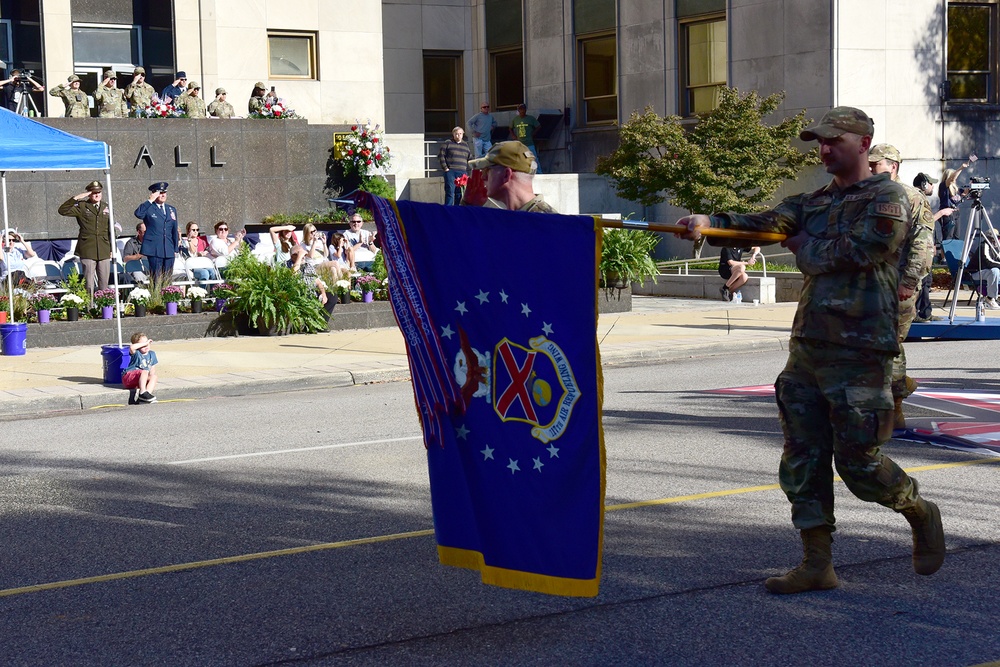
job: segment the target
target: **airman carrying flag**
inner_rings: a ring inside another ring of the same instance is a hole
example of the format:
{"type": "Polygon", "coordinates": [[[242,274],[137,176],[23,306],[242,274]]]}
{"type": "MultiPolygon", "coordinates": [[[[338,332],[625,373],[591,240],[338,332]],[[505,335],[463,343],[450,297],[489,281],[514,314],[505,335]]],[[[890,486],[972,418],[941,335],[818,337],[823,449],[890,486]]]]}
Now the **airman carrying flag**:
{"type": "Polygon", "coordinates": [[[483,583],[559,595],[594,596],[598,593],[602,553],[605,465],[601,418],[602,380],[596,336],[597,284],[601,229],[592,217],[514,212],[472,207],[448,207],[371,197],[364,203],[374,210],[390,280],[390,300],[406,342],[415,395],[427,449],[434,522],[440,562],[481,571],[483,583]]]}

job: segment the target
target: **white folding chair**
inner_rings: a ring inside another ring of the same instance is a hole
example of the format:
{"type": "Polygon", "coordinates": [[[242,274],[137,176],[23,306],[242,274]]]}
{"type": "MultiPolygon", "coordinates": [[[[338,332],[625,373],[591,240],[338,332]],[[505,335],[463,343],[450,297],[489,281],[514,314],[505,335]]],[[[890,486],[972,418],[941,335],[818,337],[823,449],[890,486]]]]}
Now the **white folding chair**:
{"type": "Polygon", "coordinates": [[[189,280],[195,280],[192,270],[199,269],[205,269],[209,271],[210,281],[220,281],[220,275],[215,263],[209,257],[191,257],[186,260],[185,265],[189,280]]]}

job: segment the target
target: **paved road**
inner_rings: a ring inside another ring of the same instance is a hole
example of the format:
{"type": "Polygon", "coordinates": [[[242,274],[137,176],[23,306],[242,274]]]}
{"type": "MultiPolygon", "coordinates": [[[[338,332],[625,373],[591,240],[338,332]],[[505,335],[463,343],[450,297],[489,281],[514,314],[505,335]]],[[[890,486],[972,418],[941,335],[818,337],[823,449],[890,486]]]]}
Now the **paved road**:
{"type": "MultiPolygon", "coordinates": [[[[785,500],[773,484],[781,444],[771,398],[708,394],[705,389],[770,384],[784,360],[780,351],[609,370],[606,374],[607,514],[602,592],[596,599],[563,599],[482,586],[475,574],[436,564],[424,461],[408,384],[399,383],[115,408],[3,424],[19,437],[0,448],[4,474],[0,479],[0,620],[0,654],[9,665],[524,664],[774,665],[799,664],[969,665],[1000,659],[998,632],[1000,529],[997,524],[997,463],[916,444],[893,442],[889,453],[918,476],[926,493],[942,505],[951,549],[944,569],[932,578],[919,577],[910,570],[908,528],[898,515],[858,501],[838,486],[837,569],[844,585],[836,591],[781,598],[764,593],[761,580],[796,563],[799,555],[785,500]]],[[[936,343],[910,346],[913,373],[927,385],[997,387],[1000,372],[965,365],[993,354],[991,345],[936,343]]]]}

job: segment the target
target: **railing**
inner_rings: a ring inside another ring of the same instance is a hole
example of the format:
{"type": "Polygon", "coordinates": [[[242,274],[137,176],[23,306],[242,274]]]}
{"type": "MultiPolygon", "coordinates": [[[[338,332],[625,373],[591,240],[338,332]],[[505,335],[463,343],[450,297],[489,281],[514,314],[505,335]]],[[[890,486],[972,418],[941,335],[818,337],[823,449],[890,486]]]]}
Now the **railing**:
{"type": "MultiPolygon", "coordinates": [[[[690,275],[690,264],[703,264],[712,262],[712,258],[691,258],[686,259],[656,262],[657,267],[661,273],[672,273],[669,269],[677,268],[676,275],[690,275]]],[[[794,256],[794,253],[790,252],[776,253],[770,255],[771,259],[788,256],[794,256]]],[[[767,278],[766,257],[761,253],[763,276],[767,278]]]]}

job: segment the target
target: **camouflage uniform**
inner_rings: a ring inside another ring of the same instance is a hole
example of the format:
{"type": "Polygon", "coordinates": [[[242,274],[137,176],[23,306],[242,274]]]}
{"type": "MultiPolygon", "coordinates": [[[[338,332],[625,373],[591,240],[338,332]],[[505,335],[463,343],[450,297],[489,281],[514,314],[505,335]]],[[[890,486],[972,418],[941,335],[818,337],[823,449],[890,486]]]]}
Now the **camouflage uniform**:
{"type": "Polygon", "coordinates": [[[235,113],[233,106],[229,103],[225,101],[214,100],[208,107],[209,114],[216,117],[225,119],[232,118],[235,113]]]}
{"type": "Polygon", "coordinates": [[[812,238],[799,249],[795,261],[804,275],[803,289],[793,324],[787,364],[774,385],[785,442],[779,473],[781,487],[792,504],[792,523],[800,530],[822,527],[835,528],[832,460],[850,490],[862,500],[876,502],[901,512],[914,506],[917,496],[915,483],[892,461],[880,453],[880,445],[891,437],[893,403],[889,388],[892,358],[899,352],[896,327],[898,313],[897,264],[907,225],[907,203],[903,189],[882,174],[838,190],[833,183],[812,193],[788,197],[772,211],[748,215],[726,214],[711,216],[712,227],[779,232],[792,235],[804,230],[812,238]]]}
{"type": "Polygon", "coordinates": [[[108,87],[100,85],[94,93],[94,99],[99,111],[99,117],[106,118],[119,118],[126,117],[128,112],[122,90],[115,87],[108,87]]]}
{"type": "MultiPolygon", "coordinates": [[[[87,94],[78,88],[75,90],[65,84],[60,84],[54,88],[50,89],[49,94],[52,96],[61,98],[64,102],[66,108],[65,113],[65,117],[81,118],[86,118],[90,116],[89,102],[87,94]]],[[[81,80],[75,75],[71,75],[68,79],[69,83],[81,80]]]]}
{"type": "Polygon", "coordinates": [[[184,110],[190,118],[203,118],[207,117],[206,105],[204,99],[185,93],[177,101],[176,106],[184,110]]]}
{"type": "Polygon", "coordinates": [[[543,200],[542,195],[536,195],[533,199],[521,206],[518,210],[526,212],[553,213],[557,213],[557,211],[550,205],[543,200]]]}
{"type": "Polygon", "coordinates": [[[125,99],[130,104],[132,109],[143,108],[150,106],[152,102],[152,99],[155,94],[155,89],[149,84],[144,82],[139,84],[135,83],[130,83],[125,90],[125,99]]]}

